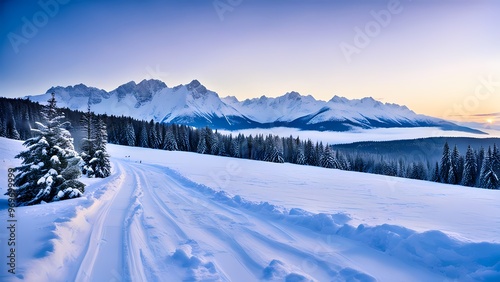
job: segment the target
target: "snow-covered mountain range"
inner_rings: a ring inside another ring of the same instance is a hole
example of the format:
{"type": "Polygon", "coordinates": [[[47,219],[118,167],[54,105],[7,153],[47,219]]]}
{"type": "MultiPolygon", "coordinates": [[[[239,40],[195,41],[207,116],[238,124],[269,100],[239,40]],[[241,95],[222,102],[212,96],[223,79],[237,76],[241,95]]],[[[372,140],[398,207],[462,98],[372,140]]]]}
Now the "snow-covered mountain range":
{"type": "Polygon", "coordinates": [[[157,80],[144,80],[137,84],[132,81],[122,85],[109,92],[82,84],[65,87],[58,86],[50,88],[45,94],[26,96],[33,101],[44,103],[49,99],[50,93],[54,92],[59,106],[77,110],[85,111],[90,100],[92,110],[97,113],[113,115],[123,115],[146,120],[152,119],[159,122],[184,124],[199,127],[209,126],[213,128],[233,130],[252,128],[291,127],[304,130],[343,131],[360,128],[423,127],[439,127],[446,130],[457,130],[478,133],[482,133],[474,129],[460,126],[445,120],[417,114],[404,106],[376,101],[371,97],[351,100],[337,96],[328,101],[317,100],[310,95],[304,96],[296,92],[290,92],[276,98],[263,97],[241,101],[232,96],[222,98],[215,92],[209,90],[198,81],[194,80],[187,84],[170,88],[164,82],[157,80]]]}

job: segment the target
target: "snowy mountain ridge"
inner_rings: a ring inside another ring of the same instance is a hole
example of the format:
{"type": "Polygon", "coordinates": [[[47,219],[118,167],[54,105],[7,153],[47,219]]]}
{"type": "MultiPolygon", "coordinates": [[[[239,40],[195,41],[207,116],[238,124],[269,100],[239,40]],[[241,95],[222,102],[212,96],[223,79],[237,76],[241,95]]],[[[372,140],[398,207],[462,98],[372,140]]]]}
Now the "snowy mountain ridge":
{"type": "Polygon", "coordinates": [[[280,97],[272,98],[264,96],[240,101],[234,96],[220,98],[216,92],[209,90],[197,80],[170,88],[163,81],[151,79],[136,83],[132,81],[124,84],[109,92],[82,84],[65,87],[58,86],[50,88],[45,94],[26,96],[33,101],[43,103],[48,100],[50,93],[54,92],[59,106],[77,110],[85,111],[89,101],[93,111],[100,114],[123,115],[146,120],[152,119],[157,122],[176,123],[199,127],[209,126],[213,128],[233,130],[252,128],[291,127],[306,130],[348,131],[354,129],[405,127],[439,127],[446,130],[457,130],[478,133],[482,132],[440,119],[417,114],[405,106],[377,101],[371,97],[350,100],[344,97],[335,96],[328,101],[317,100],[311,95],[304,96],[297,92],[289,92],[280,97]]]}

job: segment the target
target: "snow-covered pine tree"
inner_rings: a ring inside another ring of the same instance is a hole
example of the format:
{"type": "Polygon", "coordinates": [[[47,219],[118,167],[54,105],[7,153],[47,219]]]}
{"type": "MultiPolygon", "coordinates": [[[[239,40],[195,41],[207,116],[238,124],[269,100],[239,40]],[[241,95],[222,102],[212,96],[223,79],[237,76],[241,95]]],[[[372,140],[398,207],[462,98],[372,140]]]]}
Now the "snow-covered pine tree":
{"type": "Polygon", "coordinates": [[[93,170],[90,164],[90,160],[93,158],[95,150],[94,145],[93,132],[92,130],[94,114],[91,111],[90,103],[90,99],[87,108],[87,112],[83,113],[80,122],[83,128],[85,136],[82,138],[81,151],[80,155],[83,161],[82,168],[82,173],[90,177],[93,173],[93,170]]]}
{"type": "Polygon", "coordinates": [[[480,179],[482,167],[484,160],[485,155],[485,151],[483,146],[481,146],[477,154],[476,153],[477,170],[476,174],[477,178],[475,186],[478,187],[480,187],[481,183],[481,179],[480,179]]]}
{"type": "Polygon", "coordinates": [[[16,202],[17,206],[38,204],[43,201],[48,202],[72,198],[80,197],[84,191],[84,184],[77,180],[81,176],[80,167],[81,158],[79,157],[72,144],[73,140],[70,134],[66,129],[70,122],[63,122],[64,115],[61,115],[56,107],[56,101],[54,93],[48,101],[48,105],[44,107],[42,115],[45,124],[37,123],[39,129],[34,130],[35,136],[25,141],[23,145],[29,148],[16,156],[16,158],[22,158],[22,165],[14,169],[18,172],[14,179],[16,202]]]}
{"type": "Polygon", "coordinates": [[[179,131],[180,140],[180,144],[178,144],[180,150],[185,151],[189,151],[191,150],[190,145],[189,136],[189,132],[188,128],[184,125],[181,125],[179,131]]]}
{"type": "Polygon", "coordinates": [[[165,132],[164,145],[164,150],[173,151],[177,151],[178,149],[178,145],[176,141],[175,137],[173,133],[172,128],[170,125],[166,130],[165,132]]]}
{"type": "Polygon", "coordinates": [[[462,183],[464,167],[465,167],[465,157],[461,155],[460,155],[458,160],[457,171],[457,184],[458,184],[462,183]]]}
{"type": "Polygon", "coordinates": [[[299,165],[305,165],[306,163],[306,159],[304,154],[304,150],[301,145],[297,148],[297,152],[295,158],[295,163],[299,165]]]}
{"type": "MultiPolygon", "coordinates": [[[[414,179],[423,180],[427,178],[425,170],[425,168],[422,162],[412,162],[409,168],[410,173],[409,178],[414,179]]],[[[451,174],[449,175],[453,174],[453,172],[451,169],[451,174]]]]}
{"type": "Polygon", "coordinates": [[[436,182],[440,182],[439,165],[437,161],[435,164],[435,166],[434,171],[432,176],[431,181],[436,182]]]}
{"type": "Polygon", "coordinates": [[[149,129],[150,127],[148,142],[149,140],[149,147],[154,149],[158,149],[160,145],[160,140],[157,129],[157,124],[155,124],[153,119],[151,119],[149,123],[149,129]]]}
{"type": "Polygon", "coordinates": [[[441,172],[440,170],[441,181],[444,183],[448,183],[451,164],[450,150],[447,142],[446,141],[443,148],[443,152],[441,160],[440,166],[441,172]]]}
{"type": "Polygon", "coordinates": [[[131,121],[128,121],[125,126],[124,129],[124,133],[123,133],[125,140],[125,145],[131,146],[135,146],[136,140],[135,132],[134,127],[131,121]]]}
{"type": "Polygon", "coordinates": [[[498,177],[500,177],[500,151],[498,147],[497,147],[495,143],[493,146],[492,157],[492,166],[493,170],[498,177]]]}
{"type": "Polygon", "coordinates": [[[315,164],[316,166],[315,159],[315,155],[314,146],[311,140],[309,139],[308,139],[305,144],[304,146],[305,164],[314,166],[315,164]]]}
{"type": "Polygon", "coordinates": [[[333,168],[337,169],[341,166],[340,165],[334,155],[330,147],[331,146],[327,144],[321,157],[321,163],[320,165],[325,168],[333,168]]]}
{"type": "Polygon", "coordinates": [[[455,170],[454,171],[453,166],[450,166],[450,168],[448,174],[448,179],[446,183],[453,184],[455,184],[456,179],[455,170]]]}
{"type": "Polygon", "coordinates": [[[19,134],[20,134],[20,138],[21,140],[25,140],[30,138],[32,137],[31,130],[30,119],[29,115],[29,111],[26,109],[25,109],[22,115],[21,120],[19,134]]]}
{"type": "Polygon", "coordinates": [[[238,138],[233,138],[235,139],[230,140],[230,151],[229,153],[231,157],[240,158],[240,150],[239,143],[237,139],[238,138]]]}
{"type": "Polygon", "coordinates": [[[490,189],[498,189],[498,187],[500,183],[498,175],[494,172],[493,166],[492,155],[491,146],[488,150],[488,152],[485,157],[482,167],[480,177],[480,187],[490,189]]]}
{"type": "Polygon", "coordinates": [[[0,137],[6,137],[7,133],[6,132],[6,127],[2,113],[0,111],[0,137]]]}
{"type": "Polygon", "coordinates": [[[342,154],[341,155],[337,149],[335,156],[339,164],[339,169],[344,170],[350,171],[351,169],[351,164],[347,158],[342,154]]]}
{"type": "Polygon", "coordinates": [[[279,163],[284,163],[283,152],[282,143],[278,136],[273,137],[272,135],[268,135],[266,138],[265,143],[265,150],[264,161],[279,163]]]}
{"type": "Polygon", "coordinates": [[[324,146],[322,142],[320,140],[320,144],[316,143],[315,150],[316,165],[319,166],[321,166],[321,158],[324,152],[324,146]]]}
{"type": "Polygon", "coordinates": [[[461,179],[460,178],[459,167],[460,169],[460,155],[457,146],[455,145],[450,156],[450,171],[448,177],[448,183],[451,184],[459,184],[461,179]]]}
{"type": "Polygon", "coordinates": [[[138,146],[142,147],[147,148],[149,147],[148,136],[148,131],[146,125],[146,123],[142,123],[142,126],[140,131],[139,134],[138,146]]]}
{"type": "Polygon", "coordinates": [[[203,134],[201,134],[199,140],[197,147],[197,152],[201,154],[205,154],[207,151],[206,140],[206,136],[203,134]]]}
{"type": "Polygon", "coordinates": [[[224,139],[221,135],[219,138],[218,149],[219,149],[218,154],[218,155],[223,156],[227,155],[226,154],[226,151],[225,146],[224,139]]]}
{"type": "Polygon", "coordinates": [[[93,126],[93,130],[94,148],[95,149],[93,157],[89,162],[92,169],[92,176],[99,178],[103,178],[108,177],[111,173],[111,167],[109,159],[109,155],[106,148],[107,144],[107,129],[105,124],[101,117],[96,117],[98,118],[94,118],[93,126]]]}
{"type": "Polygon", "coordinates": [[[468,186],[472,187],[475,185],[477,176],[477,169],[476,165],[477,165],[473,150],[471,149],[470,145],[469,145],[466,152],[464,168],[463,173],[462,183],[464,186],[468,186]]]}
{"type": "Polygon", "coordinates": [[[6,126],[6,137],[12,139],[18,140],[20,139],[20,135],[17,129],[16,122],[14,118],[14,114],[13,109],[11,104],[9,103],[7,106],[6,126]]]}
{"type": "Polygon", "coordinates": [[[210,154],[213,155],[218,155],[220,150],[219,145],[219,137],[217,133],[215,133],[211,135],[211,141],[209,142],[211,146],[210,149],[210,154]]]}
{"type": "Polygon", "coordinates": [[[363,158],[358,154],[355,158],[353,164],[353,171],[362,172],[365,170],[365,167],[363,158]]]}

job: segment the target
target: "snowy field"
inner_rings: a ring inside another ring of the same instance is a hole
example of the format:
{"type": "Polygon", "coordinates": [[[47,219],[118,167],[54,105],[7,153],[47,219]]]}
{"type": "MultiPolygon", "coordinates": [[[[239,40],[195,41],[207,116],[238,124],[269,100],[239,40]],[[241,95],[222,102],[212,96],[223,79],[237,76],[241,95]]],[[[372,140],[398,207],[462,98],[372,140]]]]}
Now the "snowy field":
{"type": "MultiPolygon", "coordinates": [[[[500,192],[313,167],[269,163],[180,152],[173,152],[109,145],[108,150],[112,156],[113,174],[107,180],[83,179],[88,184],[84,198],[36,206],[16,208],[16,276],[7,272],[6,258],[8,250],[6,231],[0,235],[1,281],[316,281],[500,281],[500,192]]],[[[23,149],[21,142],[0,138],[1,192],[5,192],[8,168],[20,164],[13,156],[23,149]]],[[[7,223],[6,196],[1,195],[0,219],[3,223],[7,223]]]]}

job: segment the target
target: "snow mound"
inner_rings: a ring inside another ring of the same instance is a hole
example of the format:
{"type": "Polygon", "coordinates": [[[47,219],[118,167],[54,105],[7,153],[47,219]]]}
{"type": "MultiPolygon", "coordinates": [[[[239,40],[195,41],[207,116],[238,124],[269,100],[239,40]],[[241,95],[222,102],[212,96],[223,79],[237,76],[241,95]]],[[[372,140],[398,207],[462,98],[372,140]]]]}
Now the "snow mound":
{"type": "Polygon", "coordinates": [[[368,275],[351,268],[345,268],[341,270],[339,274],[340,274],[342,280],[338,280],[341,281],[351,281],[356,282],[354,281],[365,282],[374,282],[377,280],[376,279],[368,275]]]}
{"type": "Polygon", "coordinates": [[[190,240],[189,242],[178,247],[172,255],[168,259],[172,260],[176,264],[181,267],[186,269],[186,276],[184,281],[221,281],[221,278],[216,268],[214,263],[201,256],[195,255],[193,253],[193,245],[196,249],[197,246],[196,241],[190,240]]]}
{"type": "Polygon", "coordinates": [[[371,247],[390,254],[396,257],[413,261],[432,268],[442,273],[451,278],[460,278],[467,277],[472,280],[488,280],[492,279],[498,281],[500,278],[500,244],[481,242],[483,243],[463,242],[449,236],[440,231],[435,230],[419,233],[403,227],[386,224],[372,227],[361,224],[356,228],[345,224],[336,234],[348,238],[357,240],[363,242],[371,247]]]}
{"type": "Polygon", "coordinates": [[[315,281],[304,274],[300,274],[295,272],[288,266],[280,260],[274,259],[269,264],[263,271],[263,280],[272,281],[300,282],[315,281]]]}

